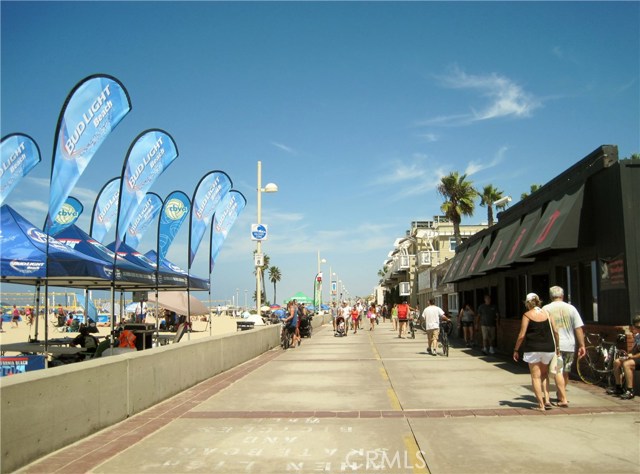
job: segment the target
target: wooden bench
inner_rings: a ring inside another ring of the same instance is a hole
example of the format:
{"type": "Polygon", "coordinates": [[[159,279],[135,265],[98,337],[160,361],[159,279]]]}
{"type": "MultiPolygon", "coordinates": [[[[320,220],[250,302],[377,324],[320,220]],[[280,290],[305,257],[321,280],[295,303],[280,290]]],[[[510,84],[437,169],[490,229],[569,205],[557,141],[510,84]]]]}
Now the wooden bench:
{"type": "Polygon", "coordinates": [[[251,321],[238,321],[236,322],[237,326],[237,331],[241,331],[253,329],[255,324],[255,322],[251,321]]]}

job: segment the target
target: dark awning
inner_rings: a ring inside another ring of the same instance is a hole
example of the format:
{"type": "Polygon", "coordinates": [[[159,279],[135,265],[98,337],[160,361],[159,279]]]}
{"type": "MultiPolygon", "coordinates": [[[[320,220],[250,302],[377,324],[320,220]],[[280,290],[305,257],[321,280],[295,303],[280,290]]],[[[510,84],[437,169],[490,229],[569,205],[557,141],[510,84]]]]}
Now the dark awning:
{"type": "Polygon", "coordinates": [[[496,237],[479,269],[480,272],[486,272],[498,268],[499,264],[513,239],[516,232],[520,225],[520,221],[519,219],[498,230],[496,237]]]}
{"type": "Polygon", "coordinates": [[[537,224],[540,219],[541,210],[536,208],[536,210],[526,215],[514,235],[511,241],[505,250],[497,266],[502,267],[508,266],[515,262],[529,262],[534,260],[531,258],[524,258],[522,252],[530,239],[537,224]]]}
{"type": "Polygon", "coordinates": [[[466,277],[470,277],[475,275],[479,275],[485,273],[480,269],[485,259],[488,254],[488,249],[490,242],[490,234],[483,237],[475,252],[474,256],[470,263],[466,277]]]}
{"type": "Polygon", "coordinates": [[[577,248],[584,191],[584,184],[571,193],[567,193],[562,197],[549,203],[533,232],[533,236],[526,245],[521,254],[526,257],[535,255],[549,250],[577,248]]]}
{"type": "Polygon", "coordinates": [[[450,280],[451,282],[455,282],[461,280],[467,275],[470,264],[474,256],[480,242],[479,240],[468,246],[461,258],[460,263],[457,269],[456,273],[451,275],[450,280]]]}
{"type": "Polygon", "coordinates": [[[451,283],[454,279],[458,271],[467,249],[459,252],[453,257],[453,260],[446,274],[443,282],[444,284],[451,283]]]}

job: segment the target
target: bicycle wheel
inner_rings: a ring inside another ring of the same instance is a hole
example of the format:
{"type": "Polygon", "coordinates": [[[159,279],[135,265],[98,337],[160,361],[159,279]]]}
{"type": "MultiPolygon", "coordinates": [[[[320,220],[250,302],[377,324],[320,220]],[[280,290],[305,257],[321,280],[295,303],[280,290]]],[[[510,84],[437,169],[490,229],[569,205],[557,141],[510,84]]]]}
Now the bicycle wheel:
{"type": "Polygon", "coordinates": [[[288,349],[290,345],[290,337],[287,329],[285,328],[284,327],[282,332],[281,339],[281,345],[284,350],[288,349]]]}
{"type": "Polygon", "coordinates": [[[588,346],[586,349],[586,353],[584,357],[578,360],[577,367],[578,374],[582,380],[584,382],[588,384],[598,384],[602,381],[606,374],[605,363],[604,357],[600,348],[595,346],[588,346]]]}
{"type": "Polygon", "coordinates": [[[449,345],[447,332],[446,331],[442,333],[442,343],[443,355],[447,357],[449,356],[449,345]]]}

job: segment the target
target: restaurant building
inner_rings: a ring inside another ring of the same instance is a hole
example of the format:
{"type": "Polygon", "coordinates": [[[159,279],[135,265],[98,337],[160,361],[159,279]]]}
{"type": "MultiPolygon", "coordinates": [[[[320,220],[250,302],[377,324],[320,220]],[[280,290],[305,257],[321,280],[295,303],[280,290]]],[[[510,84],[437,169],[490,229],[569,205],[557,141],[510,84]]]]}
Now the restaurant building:
{"type": "Polygon", "coordinates": [[[576,306],[586,325],[585,332],[602,333],[609,336],[624,331],[634,316],[640,314],[640,288],[639,273],[640,251],[640,160],[619,160],[617,146],[606,145],[600,147],[529,196],[498,215],[497,224],[475,234],[459,246],[442,283],[446,285],[454,285],[459,303],[467,302],[475,308],[483,302],[484,294],[490,294],[502,317],[502,323],[498,329],[498,348],[507,354],[513,349],[524,308],[525,294],[536,292],[545,303],[549,301],[548,292],[552,285],[564,287],[566,300],[576,306]]]}

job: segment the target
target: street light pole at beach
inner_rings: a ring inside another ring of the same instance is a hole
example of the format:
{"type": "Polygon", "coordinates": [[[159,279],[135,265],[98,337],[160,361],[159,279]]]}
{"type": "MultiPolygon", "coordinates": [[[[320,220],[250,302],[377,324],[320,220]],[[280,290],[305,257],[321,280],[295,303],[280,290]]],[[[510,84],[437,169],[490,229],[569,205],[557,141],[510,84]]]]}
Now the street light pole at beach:
{"type": "MultiPolygon", "coordinates": [[[[257,161],[257,224],[261,225],[261,195],[263,192],[268,193],[278,192],[278,186],[273,183],[269,183],[262,189],[262,170],[261,161],[257,161]]],[[[256,303],[257,313],[260,317],[261,313],[261,270],[263,265],[257,266],[257,259],[262,257],[261,240],[263,239],[257,239],[256,262],[256,303]]]]}
{"type": "Polygon", "coordinates": [[[318,249],[317,254],[317,269],[316,280],[314,283],[314,288],[317,288],[316,292],[318,292],[316,300],[313,305],[317,305],[316,311],[318,312],[322,309],[320,307],[322,303],[322,287],[321,264],[328,262],[324,258],[320,259],[320,252],[318,249]]]}

